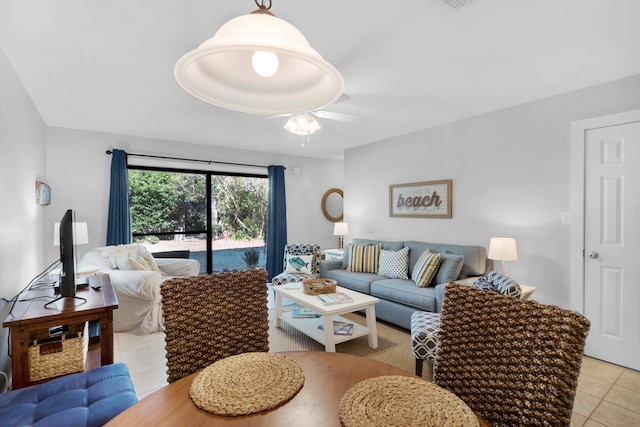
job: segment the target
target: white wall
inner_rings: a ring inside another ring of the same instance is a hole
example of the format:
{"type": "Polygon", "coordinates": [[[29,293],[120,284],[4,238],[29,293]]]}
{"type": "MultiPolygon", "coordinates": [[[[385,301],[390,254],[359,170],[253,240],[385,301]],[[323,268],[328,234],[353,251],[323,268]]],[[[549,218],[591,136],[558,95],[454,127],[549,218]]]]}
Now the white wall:
{"type": "MultiPolygon", "coordinates": [[[[338,240],[332,234],[334,225],[323,217],[320,204],[324,192],[331,187],[342,187],[343,179],[342,162],[321,160],[292,156],[280,156],[256,152],[228,149],[169,141],[60,128],[48,127],[47,132],[47,144],[48,148],[47,165],[50,181],[54,194],[47,221],[47,235],[53,233],[53,224],[61,218],[67,208],[75,209],[77,221],[88,221],[90,245],[78,247],[80,256],[90,248],[105,245],[109,191],[109,180],[111,156],[105,154],[106,149],[119,148],[131,153],[145,154],[263,165],[283,165],[287,167],[286,177],[288,242],[318,243],[324,248],[335,248],[338,240]],[[300,167],[301,174],[293,174],[293,166],[300,167]]],[[[163,162],[130,157],[129,164],[162,164],[174,167],[200,168],[207,167],[197,163],[163,162]]],[[[266,174],[266,168],[243,168],[250,173],[266,174]]],[[[56,249],[51,243],[47,247],[49,257],[55,256],[56,249]]]]}
{"type": "Polygon", "coordinates": [[[640,75],[629,78],[471,118],[454,123],[351,149],[345,152],[345,221],[349,222],[350,234],[346,240],[356,237],[482,245],[488,248],[490,237],[513,237],[517,239],[519,261],[507,263],[507,274],[520,282],[539,287],[534,297],[539,301],[569,307],[569,250],[570,226],[560,224],[560,212],[570,211],[570,164],[571,122],[575,120],[638,108],[640,104],[640,75]],[[453,179],[453,219],[390,218],[388,214],[388,189],[390,184],[409,183],[442,179],[453,179]]]}
{"type": "MultiPolygon", "coordinates": [[[[0,297],[9,300],[27,285],[29,281],[48,265],[44,257],[45,249],[45,237],[44,228],[46,207],[36,205],[35,184],[37,180],[47,181],[45,162],[46,149],[45,142],[45,126],[39,114],[7,59],[4,52],[0,47],[0,297]]],[[[7,356],[7,330],[3,329],[0,335],[0,370],[9,373],[10,360],[7,356]]],[[[10,306],[0,302],[0,318],[4,321],[10,306]]]]}

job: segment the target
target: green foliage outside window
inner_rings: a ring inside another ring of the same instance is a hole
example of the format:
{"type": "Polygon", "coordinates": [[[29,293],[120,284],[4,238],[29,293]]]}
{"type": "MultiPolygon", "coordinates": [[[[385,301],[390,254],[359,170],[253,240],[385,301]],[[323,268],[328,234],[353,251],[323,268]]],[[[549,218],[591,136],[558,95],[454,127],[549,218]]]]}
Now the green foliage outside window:
{"type": "MultiPolygon", "coordinates": [[[[205,232],[207,224],[206,215],[206,175],[188,173],[129,169],[130,204],[132,219],[132,233],[137,234],[167,233],[180,232],[205,232]]],[[[227,236],[237,240],[259,239],[264,238],[267,214],[268,194],[268,182],[265,178],[212,175],[211,205],[214,213],[211,226],[214,237],[227,236]]]]}

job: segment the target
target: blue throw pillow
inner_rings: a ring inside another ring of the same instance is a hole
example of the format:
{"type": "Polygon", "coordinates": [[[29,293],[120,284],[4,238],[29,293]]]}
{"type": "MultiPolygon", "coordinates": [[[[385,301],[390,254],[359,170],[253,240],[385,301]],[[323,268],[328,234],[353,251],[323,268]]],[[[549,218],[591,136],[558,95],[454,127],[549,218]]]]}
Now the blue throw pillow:
{"type": "Polygon", "coordinates": [[[482,290],[497,291],[496,287],[491,283],[487,281],[484,277],[480,277],[471,285],[474,287],[482,290]]]}
{"type": "Polygon", "coordinates": [[[516,281],[509,277],[497,272],[493,271],[487,275],[486,280],[495,286],[496,290],[502,294],[505,295],[517,297],[520,298],[522,291],[520,285],[516,281]]]}
{"type": "Polygon", "coordinates": [[[430,285],[433,286],[444,283],[448,283],[457,279],[462,269],[464,262],[464,256],[450,253],[445,251],[441,253],[441,263],[439,268],[430,285]]]}

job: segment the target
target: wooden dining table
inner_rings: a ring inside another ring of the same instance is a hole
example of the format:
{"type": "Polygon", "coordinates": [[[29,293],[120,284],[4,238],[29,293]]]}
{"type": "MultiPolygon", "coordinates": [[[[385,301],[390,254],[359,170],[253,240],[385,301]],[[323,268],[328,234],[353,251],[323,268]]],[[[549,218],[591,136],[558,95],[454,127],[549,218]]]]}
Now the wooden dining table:
{"type": "MultiPolygon", "coordinates": [[[[280,353],[294,358],[303,369],[305,378],[304,384],[298,393],[290,400],[273,409],[244,416],[218,416],[202,410],[195,406],[189,396],[189,390],[196,373],[174,382],[146,397],[111,420],[106,426],[155,426],[259,426],[263,427],[304,426],[317,426],[340,427],[339,404],[344,394],[353,386],[363,380],[379,376],[396,375],[418,378],[413,374],[390,365],[367,358],[340,353],[320,352],[305,352],[280,353]]],[[[477,414],[480,426],[487,427],[489,425],[477,414]]]]}

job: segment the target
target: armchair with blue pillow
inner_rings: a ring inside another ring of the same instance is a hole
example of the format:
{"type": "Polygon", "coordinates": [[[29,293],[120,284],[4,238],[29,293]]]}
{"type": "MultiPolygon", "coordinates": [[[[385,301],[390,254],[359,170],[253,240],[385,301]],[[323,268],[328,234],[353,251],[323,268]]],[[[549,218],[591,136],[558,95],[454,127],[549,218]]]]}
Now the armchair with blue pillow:
{"type": "Polygon", "coordinates": [[[283,272],[277,275],[272,278],[272,284],[275,286],[283,285],[289,283],[301,282],[308,279],[314,279],[319,277],[320,267],[321,250],[320,245],[314,244],[286,244],[284,251],[284,259],[283,272]]]}

